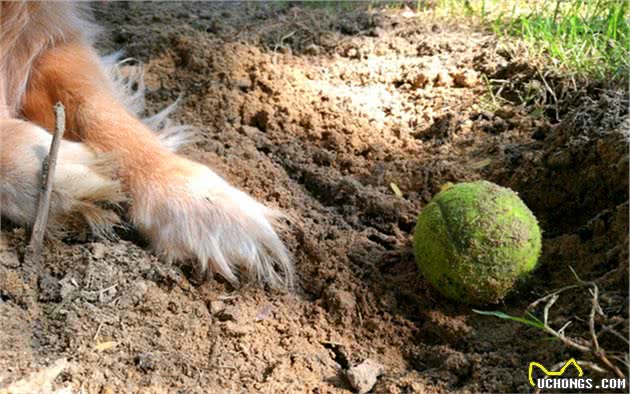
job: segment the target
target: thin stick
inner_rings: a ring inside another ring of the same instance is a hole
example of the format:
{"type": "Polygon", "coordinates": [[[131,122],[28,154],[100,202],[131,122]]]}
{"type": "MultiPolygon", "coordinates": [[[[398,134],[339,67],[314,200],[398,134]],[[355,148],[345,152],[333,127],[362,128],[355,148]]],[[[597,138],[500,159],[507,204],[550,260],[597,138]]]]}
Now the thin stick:
{"type": "Polygon", "coordinates": [[[597,332],[595,328],[595,321],[596,315],[605,316],[599,303],[599,290],[597,284],[592,281],[583,281],[577,274],[572,267],[569,267],[575,277],[580,284],[584,286],[590,286],[591,302],[591,309],[589,315],[589,331],[591,335],[592,349],[592,353],[614,373],[620,378],[625,378],[624,373],[607,358],[605,349],[600,348],[597,332]]]}
{"type": "Polygon", "coordinates": [[[97,339],[99,335],[101,330],[104,323],[105,322],[100,322],[100,323],[93,338],[93,341],[97,341],[95,340],[97,339]]]}
{"type": "Polygon", "coordinates": [[[55,128],[49,153],[42,163],[42,184],[39,195],[37,212],[29,244],[26,252],[25,261],[34,264],[38,263],[41,256],[43,240],[48,221],[51,195],[54,181],[54,176],[59,148],[65,129],[65,109],[62,103],[59,102],[54,105],[55,119],[55,128]]]}
{"type": "MultiPolygon", "coordinates": [[[[590,354],[597,358],[608,370],[613,372],[618,378],[626,378],[621,369],[611,362],[606,351],[600,347],[595,319],[598,315],[605,318],[604,313],[599,303],[599,290],[596,281],[585,281],[580,278],[572,267],[568,266],[574,276],[578,284],[566,286],[538,299],[528,306],[527,310],[531,310],[543,302],[545,302],[543,314],[543,330],[560,340],[565,345],[576,349],[586,354],[590,354]],[[564,330],[571,323],[569,322],[558,330],[553,329],[549,324],[548,320],[549,310],[558,299],[560,294],[565,291],[580,287],[587,288],[591,297],[591,305],[588,322],[590,341],[575,339],[566,336],[564,330]]],[[[627,343],[627,339],[615,331],[610,327],[603,325],[601,332],[610,332],[614,335],[618,336],[627,343]]],[[[582,364],[597,371],[603,370],[603,367],[595,363],[583,362],[582,364]]]]}

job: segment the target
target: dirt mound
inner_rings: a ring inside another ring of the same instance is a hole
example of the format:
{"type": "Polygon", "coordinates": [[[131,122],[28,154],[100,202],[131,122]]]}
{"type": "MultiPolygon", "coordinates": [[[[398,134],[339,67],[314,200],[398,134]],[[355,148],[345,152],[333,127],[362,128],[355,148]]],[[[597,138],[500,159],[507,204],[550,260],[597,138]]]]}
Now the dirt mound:
{"type": "MultiPolygon", "coordinates": [[[[447,26],[382,10],[319,10],[290,5],[218,3],[95,4],[97,18],[111,33],[101,46],[104,52],[122,48],[145,64],[148,107],[152,112],[183,96],[176,118],[199,128],[200,141],[186,150],[186,155],[207,164],[257,198],[288,213],[290,225],[284,236],[295,258],[301,286],[296,294],[273,294],[253,284],[235,290],[221,281],[193,284],[187,267],[167,266],[142,249],[133,235],[117,242],[73,238],[47,246],[45,271],[34,290],[22,277],[20,261],[26,240],[24,230],[3,226],[0,262],[0,387],[64,357],[70,362],[54,384],[97,393],[130,392],[346,392],[351,389],[344,370],[369,358],[385,366],[374,392],[530,392],[526,369],[532,359],[549,366],[578,354],[526,327],[472,313],[471,309],[444,300],[418,274],[411,247],[411,235],[419,209],[446,183],[485,179],[516,189],[538,217],[544,230],[544,251],[539,269],[505,304],[491,307],[519,315],[532,300],[555,288],[572,283],[569,265],[585,280],[604,277],[600,283],[607,297],[606,313],[620,317],[619,331],[628,332],[628,134],[627,93],[592,89],[570,90],[551,106],[546,93],[518,103],[510,100],[547,81],[521,61],[501,51],[495,37],[461,26],[447,26]],[[500,90],[504,79],[514,82],[500,90]]],[[[556,317],[560,325],[589,306],[577,296],[564,300],[556,317]]],[[[620,350],[624,345],[613,336],[602,338],[602,346],[620,350]]],[[[578,322],[566,331],[579,335],[585,324],[578,322]]]]}

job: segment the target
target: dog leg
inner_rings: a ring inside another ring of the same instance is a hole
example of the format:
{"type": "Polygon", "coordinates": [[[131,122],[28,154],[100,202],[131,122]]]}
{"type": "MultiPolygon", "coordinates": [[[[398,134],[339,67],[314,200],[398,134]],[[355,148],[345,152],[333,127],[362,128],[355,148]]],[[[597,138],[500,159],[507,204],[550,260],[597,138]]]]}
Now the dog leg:
{"type": "MultiPolygon", "coordinates": [[[[62,141],[60,147],[58,158],[59,162],[54,175],[54,184],[50,208],[50,227],[54,230],[57,225],[74,217],[82,217],[96,233],[107,235],[118,219],[114,213],[97,206],[102,202],[116,203],[124,200],[119,182],[112,180],[113,173],[112,160],[99,159],[95,153],[84,144],[78,142],[62,141]]],[[[34,222],[41,181],[42,164],[50,148],[52,136],[41,128],[31,123],[16,119],[2,118],[0,122],[0,196],[0,210],[2,215],[19,224],[29,226],[34,222]]]]}
{"type": "Polygon", "coordinates": [[[111,82],[107,78],[93,50],[85,45],[68,43],[52,48],[43,53],[35,64],[25,97],[22,110],[28,119],[52,131],[54,120],[51,114],[41,112],[39,108],[50,108],[54,102],[61,101],[66,108],[66,136],[82,141],[94,149],[115,154],[123,186],[132,199],[130,213],[133,223],[150,241],[157,253],[170,260],[197,260],[202,273],[210,267],[232,283],[237,283],[241,272],[279,288],[290,286],[292,278],[292,265],[286,249],[271,225],[279,214],[231,186],[207,167],[174,154],[163,147],[157,136],[115,100],[111,82]]]}

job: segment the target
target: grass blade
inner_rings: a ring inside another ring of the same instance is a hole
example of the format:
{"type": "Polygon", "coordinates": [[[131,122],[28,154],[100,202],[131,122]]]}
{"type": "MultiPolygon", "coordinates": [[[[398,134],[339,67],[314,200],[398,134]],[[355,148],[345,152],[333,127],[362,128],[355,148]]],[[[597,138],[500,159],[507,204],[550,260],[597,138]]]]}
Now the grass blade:
{"type": "MultiPolygon", "coordinates": [[[[472,309],[475,313],[482,315],[492,316],[507,320],[515,321],[516,322],[534,327],[540,329],[544,329],[544,324],[538,319],[534,317],[536,319],[530,319],[509,315],[503,312],[499,311],[483,311],[472,309]]],[[[529,314],[530,316],[534,315],[529,314]]]]}

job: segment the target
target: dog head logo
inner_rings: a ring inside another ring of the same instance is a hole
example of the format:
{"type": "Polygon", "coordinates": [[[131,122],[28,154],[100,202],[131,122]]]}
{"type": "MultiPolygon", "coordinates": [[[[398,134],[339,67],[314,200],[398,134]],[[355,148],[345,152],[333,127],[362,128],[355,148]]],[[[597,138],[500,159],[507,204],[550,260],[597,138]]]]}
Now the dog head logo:
{"type": "Polygon", "coordinates": [[[528,372],[529,381],[532,386],[536,387],[533,377],[533,373],[534,367],[539,368],[545,376],[550,377],[558,377],[563,375],[570,365],[574,366],[578,373],[579,378],[583,376],[583,370],[578,364],[574,358],[570,358],[558,371],[550,371],[541,364],[537,362],[530,362],[528,372]]]}

